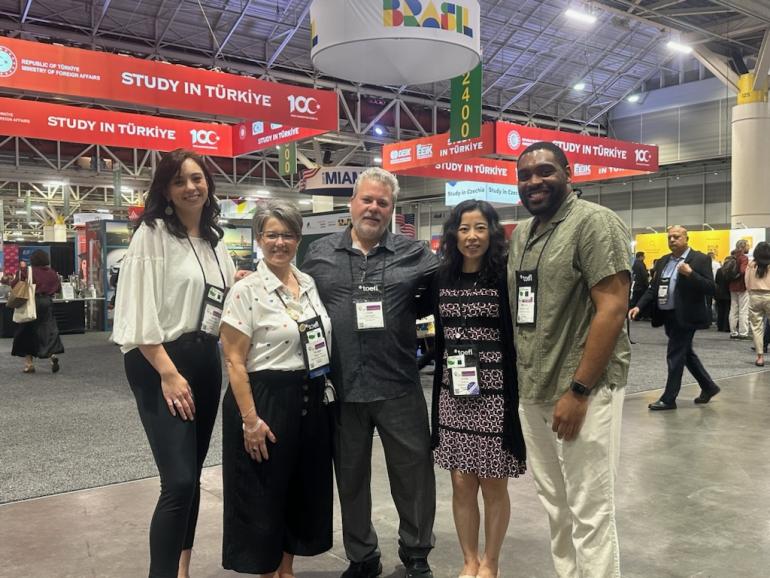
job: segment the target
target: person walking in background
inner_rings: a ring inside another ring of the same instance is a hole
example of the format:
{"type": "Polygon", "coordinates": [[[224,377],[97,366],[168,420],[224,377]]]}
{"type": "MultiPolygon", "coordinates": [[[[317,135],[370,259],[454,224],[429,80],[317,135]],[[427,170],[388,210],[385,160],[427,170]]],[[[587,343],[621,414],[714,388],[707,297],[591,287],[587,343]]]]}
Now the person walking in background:
{"type": "Polygon", "coordinates": [[[637,252],[632,267],[632,289],[631,294],[630,307],[634,307],[640,298],[648,288],[649,282],[649,274],[644,262],[645,256],[644,252],[637,252]]]}
{"type": "Polygon", "coordinates": [[[517,411],[518,395],[513,337],[507,286],[505,236],[496,211],[488,202],[467,199],[454,207],[443,227],[442,260],[435,285],[436,355],[432,403],[432,432],[435,463],[451,472],[454,521],[465,562],[459,578],[494,578],[498,577],[500,552],[510,517],[508,479],[520,477],[525,471],[526,452],[517,411]],[[479,552],[480,513],[478,503],[479,488],[483,496],[485,540],[483,555],[479,552]]]}
{"type": "Polygon", "coordinates": [[[731,339],[749,339],[748,332],[749,328],[748,323],[749,298],[745,282],[745,274],[748,264],[748,255],[749,249],[748,242],[744,239],[737,241],[735,249],[731,253],[734,263],[728,260],[722,267],[729,282],[729,288],[731,296],[730,323],[731,339]]]}
{"type": "Polygon", "coordinates": [[[687,230],[681,226],[670,226],[667,231],[668,243],[671,253],[658,260],[650,286],[637,305],[628,312],[631,320],[637,317],[641,308],[649,303],[653,304],[652,327],[664,326],[668,338],[667,355],[668,375],[665,389],[659,400],[649,404],[649,409],[655,411],[676,409],[676,399],[680,391],[683,372],[686,366],[701,387],[701,394],[693,401],[697,404],[705,404],[720,391],[694,351],[692,345],[696,329],[709,329],[711,316],[706,304],[706,295],[714,293],[715,287],[710,260],[706,255],[689,247],[687,230]]]}
{"type": "Polygon", "coordinates": [[[202,158],[194,152],[178,149],[165,155],[158,164],[147,198],[144,211],[122,263],[117,292],[112,340],[121,345],[126,373],[160,475],[161,491],[150,526],[150,578],[188,578],[200,499],[200,474],[208,449],[220,399],[222,373],[218,343],[219,325],[225,294],[234,281],[235,267],[222,240],[223,232],[216,222],[220,211],[215,195],[215,184],[202,158]]]}
{"type": "Polygon", "coordinates": [[[12,283],[12,288],[20,281],[30,281],[30,270],[32,270],[31,279],[35,286],[35,298],[36,320],[19,324],[15,332],[11,351],[12,355],[26,358],[23,373],[35,373],[34,358],[51,359],[51,372],[56,373],[61,369],[58,356],[64,352],[56,321],[53,315],[53,296],[61,290],[61,283],[58,274],[51,268],[48,253],[38,249],[31,254],[29,268],[23,261],[12,283]]]}
{"type": "Polygon", "coordinates": [[[292,265],[302,234],[302,216],[294,204],[273,199],[257,209],[253,221],[254,233],[263,255],[255,273],[236,283],[227,298],[220,330],[230,384],[222,403],[224,524],[222,561],[225,569],[277,578],[293,578],[293,556],[314,556],[332,548],[333,487],[330,407],[324,397],[325,375],[329,372],[331,323],[312,278],[292,265]]]}
{"type": "Polygon", "coordinates": [[[343,543],[350,565],[341,578],[373,578],[383,573],[377,535],[372,522],[371,482],[372,439],[376,428],[383,448],[393,498],[399,517],[399,557],[405,566],[407,578],[433,578],[427,558],[434,544],[435,482],[427,409],[417,368],[416,320],[432,312],[430,288],[439,262],[426,243],[388,232],[399,190],[397,177],[376,166],[359,173],[350,202],[351,227],[311,243],[301,268],[314,278],[322,299],[334,323],[331,378],[340,398],[337,414],[334,457],[341,510],[343,543]]]}
{"type": "MultiPolygon", "coordinates": [[[[726,278],[724,270],[721,266],[716,271],[714,275],[715,289],[714,301],[716,305],[716,309],[717,331],[722,332],[730,332],[730,322],[729,317],[731,306],[731,296],[729,288],[729,282],[726,278]]],[[[726,262],[733,257],[726,257],[725,262],[726,262]]]]}
{"type": "Polygon", "coordinates": [[[512,234],[507,270],[517,356],[520,398],[519,413],[527,447],[528,465],[549,520],[553,563],[558,577],[620,578],[620,551],[615,516],[615,483],[620,453],[620,433],[624,395],[630,359],[630,343],[624,327],[631,282],[630,233],[617,214],[608,209],[578,198],[572,190],[570,165],[563,150],[551,142],[535,142],[519,155],[517,171],[521,201],[533,217],[521,223],[512,234]]]}
{"type": "MultiPolygon", "coordinates": [[[[712,316],[712,323],[716,323],[718,319],[718,313],[715,306],[716,302],[716,294],[713,296],[707,296],[707,305],[712,316]]],[[[712,273],[712,278],[716,281],[716,276],[718,271],[721,267],[721,263],[716,259],[716,254],[712,251],[708,252],[708,256],[711,261],[712,273]]]]}
{"type": "Polygon", "coordinates": [[[764,354],[766,346],[764,337],[766,319],[770,318],[770,274],[768,274],[768,266],[770,266],[770,244],[764,241],[757,244],[754,249],[753,258],[746,270],[745,277],[745,282],[749,295],[750,323],[756,356],[755,365],[763,367],[765,363],[764,354]]]}

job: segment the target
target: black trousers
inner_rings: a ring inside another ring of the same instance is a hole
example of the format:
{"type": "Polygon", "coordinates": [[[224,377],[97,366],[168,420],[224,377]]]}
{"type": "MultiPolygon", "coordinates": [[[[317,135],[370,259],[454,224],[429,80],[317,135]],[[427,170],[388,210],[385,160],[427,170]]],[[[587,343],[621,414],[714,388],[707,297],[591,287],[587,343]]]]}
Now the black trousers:
{"type": "Polygon", "coordinates": [[[163,397],[159,375],[137,348],[124,355],[125,372],[136,400],[140,418],[148,439],[160,476],[161,490],[150,527],[150,578],[176,578],[181,550],[192,548],[197,520],[200,497],[200,474],[208,449],[218,409],[222,380],[220,355],[216,339],[191,333],[163,345],[180,374],[187,380],[192,390],[196,411],[194,421],[184,421],[178,416],[172,416],[163,397]]]}
{"type": "Polygon", "coordinates": [[[421,389],[417,387],[401,398],[363,403],[339,402],[335,438],[335,468],[342,518],[343,541],[348,559],[356,563],[380,557],[377,535],[372,520],[371,469],[373,435],[376,427],[383,447],[391,492],[399,517],[399,546],[408,557],[426,558],[436,542],[433,529],[436,504],[435,481],[426,403],[421,389]]]}
{"type": "Polygon", "coordinates": [[[716,299],[717,315],[717,330],[721,332],[730,332],[729,321],[729,316],[731,304],[730,300],[716,299]]]}
{"type": "Polygon", "coordinates": [[[683,327],[677,322],[674,310],[665,313],[664,326],[668,339],[667,354],[668,376],[665,390],[660,399],[667,404],[674,404],[681,388],[681,381],[685,366],[697,381],[703,391],[707,393],[713,392],[717,387],[713,380],[704,367],[692,347],[693,338],[696,330],[691,328],[683,327]]]}

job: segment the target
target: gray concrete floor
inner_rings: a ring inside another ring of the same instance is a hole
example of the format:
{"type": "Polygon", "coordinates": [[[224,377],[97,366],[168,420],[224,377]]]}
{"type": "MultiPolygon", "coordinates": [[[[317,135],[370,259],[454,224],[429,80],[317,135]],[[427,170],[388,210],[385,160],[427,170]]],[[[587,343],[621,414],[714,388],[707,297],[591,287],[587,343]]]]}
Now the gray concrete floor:
{"type": "MultiPolygon", "coordinates": [[[[623,575],[629,578],[709,577],[714,578],[748,578],[770,576],[770,529],[767,522],[770,509],[770,438],[765,427],[770,396],[770,371],[718,380],[724,391],[705,407],[692,404],[698,386],[684,386],[677,411],[650,413],[645,406],[659,396],[658,390],[627,396],[624,414],[623,445],[617,495],[623,575]]],[[[0,507],[0,577],[81,577],[119,578],[147,576],[147,528],[158,490],[158,478],[142,480],[7,504],[0,507]]],[[[529,475],[508,484],[513,508],[503,553],[501,577],[553,577],[548,548],[548,528],[529,475]]],[[[236,576],[220,568],[221,518],[222,507],[220,467],[206,468],[203,480],[204,489],[192,569],[195,578],[236,576]]],[[[376,444],[373,468],[374,518],[381,542],[385,578],[404,575],[396,555],[397,518],[391,500],[380,447],[376,444]]],[[[430,558],[436,577],[457,576],[462,563],[451,515],[451,490],[447,473],[437,469],[436,548],[430,558]]],[[[329,578],[338,576],[347,565],[341,543],[339,513],[335,513],[334,549],[313,559],[298,559],[296,570],[301,577],[329,578]]]]}

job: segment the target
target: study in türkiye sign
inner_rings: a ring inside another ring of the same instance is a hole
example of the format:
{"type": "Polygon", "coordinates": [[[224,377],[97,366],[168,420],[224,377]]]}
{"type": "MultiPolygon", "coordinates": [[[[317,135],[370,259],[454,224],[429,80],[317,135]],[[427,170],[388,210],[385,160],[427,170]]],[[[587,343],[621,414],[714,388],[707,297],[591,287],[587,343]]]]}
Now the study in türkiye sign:
{"type": "Polygon", "coordinates": [[[321,130],[338,130],[337,96],[335,91],[315,89],[259,80],[255,78],[120,55],[9,38],[0,36],[0,87],[18,90],[24,94],[32,92],[81,97],[104,101],[131,103],[171,110],[205,113],[243,119],[255,119],[321,130]]]}
{"type": "Polygon", "coordinates": [[[477,67],[451,80],[450,136],[450,142],[479,137],[481,133],[482,112],[481,108],[482,78],[482,67],[481,62],[477,67]]]}

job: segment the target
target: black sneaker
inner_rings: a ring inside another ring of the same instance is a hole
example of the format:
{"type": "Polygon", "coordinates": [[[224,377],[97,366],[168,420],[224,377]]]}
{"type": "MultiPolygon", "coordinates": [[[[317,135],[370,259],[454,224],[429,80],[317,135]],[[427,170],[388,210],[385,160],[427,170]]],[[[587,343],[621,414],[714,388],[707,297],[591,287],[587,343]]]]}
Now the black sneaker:
{"type": "Polygon", "coordinates": [[[381,574],[383,569],[380,561],[380,557],[376,557],[360,562],[351,562],[347,570],[343,572],[340,578],[375,578],[381,574]]]}
{"type": "Polygon", "coordinates": [[[409,557],[404,551],[399,548],[398,555],[405,567],[406,571],[405,578],[433,578],[433,574],[426,557],[409,557]]]}

